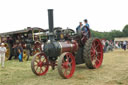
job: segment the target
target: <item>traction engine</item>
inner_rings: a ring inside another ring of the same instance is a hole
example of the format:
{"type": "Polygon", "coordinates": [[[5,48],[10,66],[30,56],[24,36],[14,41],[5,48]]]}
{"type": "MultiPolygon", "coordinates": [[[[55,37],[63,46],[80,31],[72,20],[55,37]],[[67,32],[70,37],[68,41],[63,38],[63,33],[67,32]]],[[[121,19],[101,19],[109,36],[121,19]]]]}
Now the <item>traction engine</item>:
{"type": "Polygon", "coordinates": [[[35,54],[31,62],[31,66],[33,73],[39,76],[45,75],[48,71],[50,65],[54,71],[56,66],[57,66],[60,76],[66,79],[71,78],[73,75],[74,74],[76,65],[85,63],[88,68],[91,69],[96,69],[100,67],[102,63],[103,57],[103,50],[102,45],[99,39],[95,38],[91,38],[90,35],[90,31],[88,28],[88,32],[80,35],[68,36],[71,39],[67,39],[58,41],[55,40],[55,35],[53,31],[53,10],[51,9],[48,10],[49,28],[49,32],[48,37],[49,35],[49,40],[43,45],[42,52],[35,54]]]}

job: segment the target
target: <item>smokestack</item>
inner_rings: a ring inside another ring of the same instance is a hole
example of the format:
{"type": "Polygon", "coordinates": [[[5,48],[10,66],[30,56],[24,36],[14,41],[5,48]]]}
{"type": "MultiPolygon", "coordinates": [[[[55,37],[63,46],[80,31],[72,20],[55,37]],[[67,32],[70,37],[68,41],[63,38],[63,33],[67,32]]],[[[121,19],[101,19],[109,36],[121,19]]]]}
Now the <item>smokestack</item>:
{"type": "Polygon", "coordinates": [[[52,33],[53,33],[53,26],[54,28],[53,23],[53,9],[48,9],[48,18],[49,22],[48,20],[49,24],[49,32],[52,33]]]}

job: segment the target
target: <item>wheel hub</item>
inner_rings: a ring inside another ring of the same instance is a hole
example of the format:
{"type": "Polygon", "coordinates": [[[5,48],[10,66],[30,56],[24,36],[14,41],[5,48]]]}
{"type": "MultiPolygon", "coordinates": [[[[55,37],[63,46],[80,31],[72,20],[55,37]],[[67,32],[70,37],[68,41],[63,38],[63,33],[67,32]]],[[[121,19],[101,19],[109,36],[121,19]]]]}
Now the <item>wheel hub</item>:
{"type": "Polygon", "coordinates": [[[42,61],[41,63],[40,61],[38,64],[39,67],[42,67],[43,65],[42,61]]]}
{"type": "Polygon", "coordinates": [[[67,69],[69,64],[67,63],[69,62],[65,62],[63,65],[64,68],[67,69]]]}
{"type": "Polygon", "coordinates": [[[98,56],[98,52],[96,51],[95,55],[96,53],[96,58],[98,56]]]}

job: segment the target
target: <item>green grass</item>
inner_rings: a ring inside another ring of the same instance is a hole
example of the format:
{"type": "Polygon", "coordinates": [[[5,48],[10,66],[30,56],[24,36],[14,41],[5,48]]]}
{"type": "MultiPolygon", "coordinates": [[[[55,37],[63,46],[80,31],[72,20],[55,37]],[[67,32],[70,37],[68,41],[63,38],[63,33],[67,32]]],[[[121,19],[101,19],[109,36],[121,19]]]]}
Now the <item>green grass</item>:
{"type": "Polygon", "coordinates": [[[1,65],[0,68],[0,85],[128,85],[128,51],[119,50],[115,50],[117,51],[106,53],[104,55],[104,60],[102,66],[98,69],[93,69],[95,70],[89,69],[84,65],[86,64],[78,65],[77,64],[76,69],[74,74],[72,78],[68,79],[64,79],[59,76],[57,69],[53,70],[49,69],[48,73],[46,75],[42,76],[36,76],[31,70],[31,60],[26,62],[20,62],[17,60],[6,61],[5,64],[5,68],[1,68],[1,65]]]}

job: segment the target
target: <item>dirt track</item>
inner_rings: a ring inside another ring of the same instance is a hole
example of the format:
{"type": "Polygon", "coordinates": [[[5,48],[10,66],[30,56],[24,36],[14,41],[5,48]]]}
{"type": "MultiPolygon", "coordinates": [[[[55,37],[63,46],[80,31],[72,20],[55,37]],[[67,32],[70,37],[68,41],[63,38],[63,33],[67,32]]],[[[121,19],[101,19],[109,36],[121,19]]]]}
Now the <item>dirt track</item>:
{"type": "Polygon", "coordinates": [[[87,68],[84,64],[77,66],[76,65],[76,69],[75,73],[71,79],[62,79],[59,75],[57,71],[57,69],[53,71],[51,70],[44,76],[35,76],[32,72],[30,66],[30,61],[28,62],[21,63],[15,60],[11,61],[7,61],[6,63],[6,67],[3,69],[0,68],[0,85],[128,85],[128,51],[119,50],[115,50],[115,51],[107,53],[104,54],[104,60],[102,65],[101,68],[93,70],[87,68]]]}

